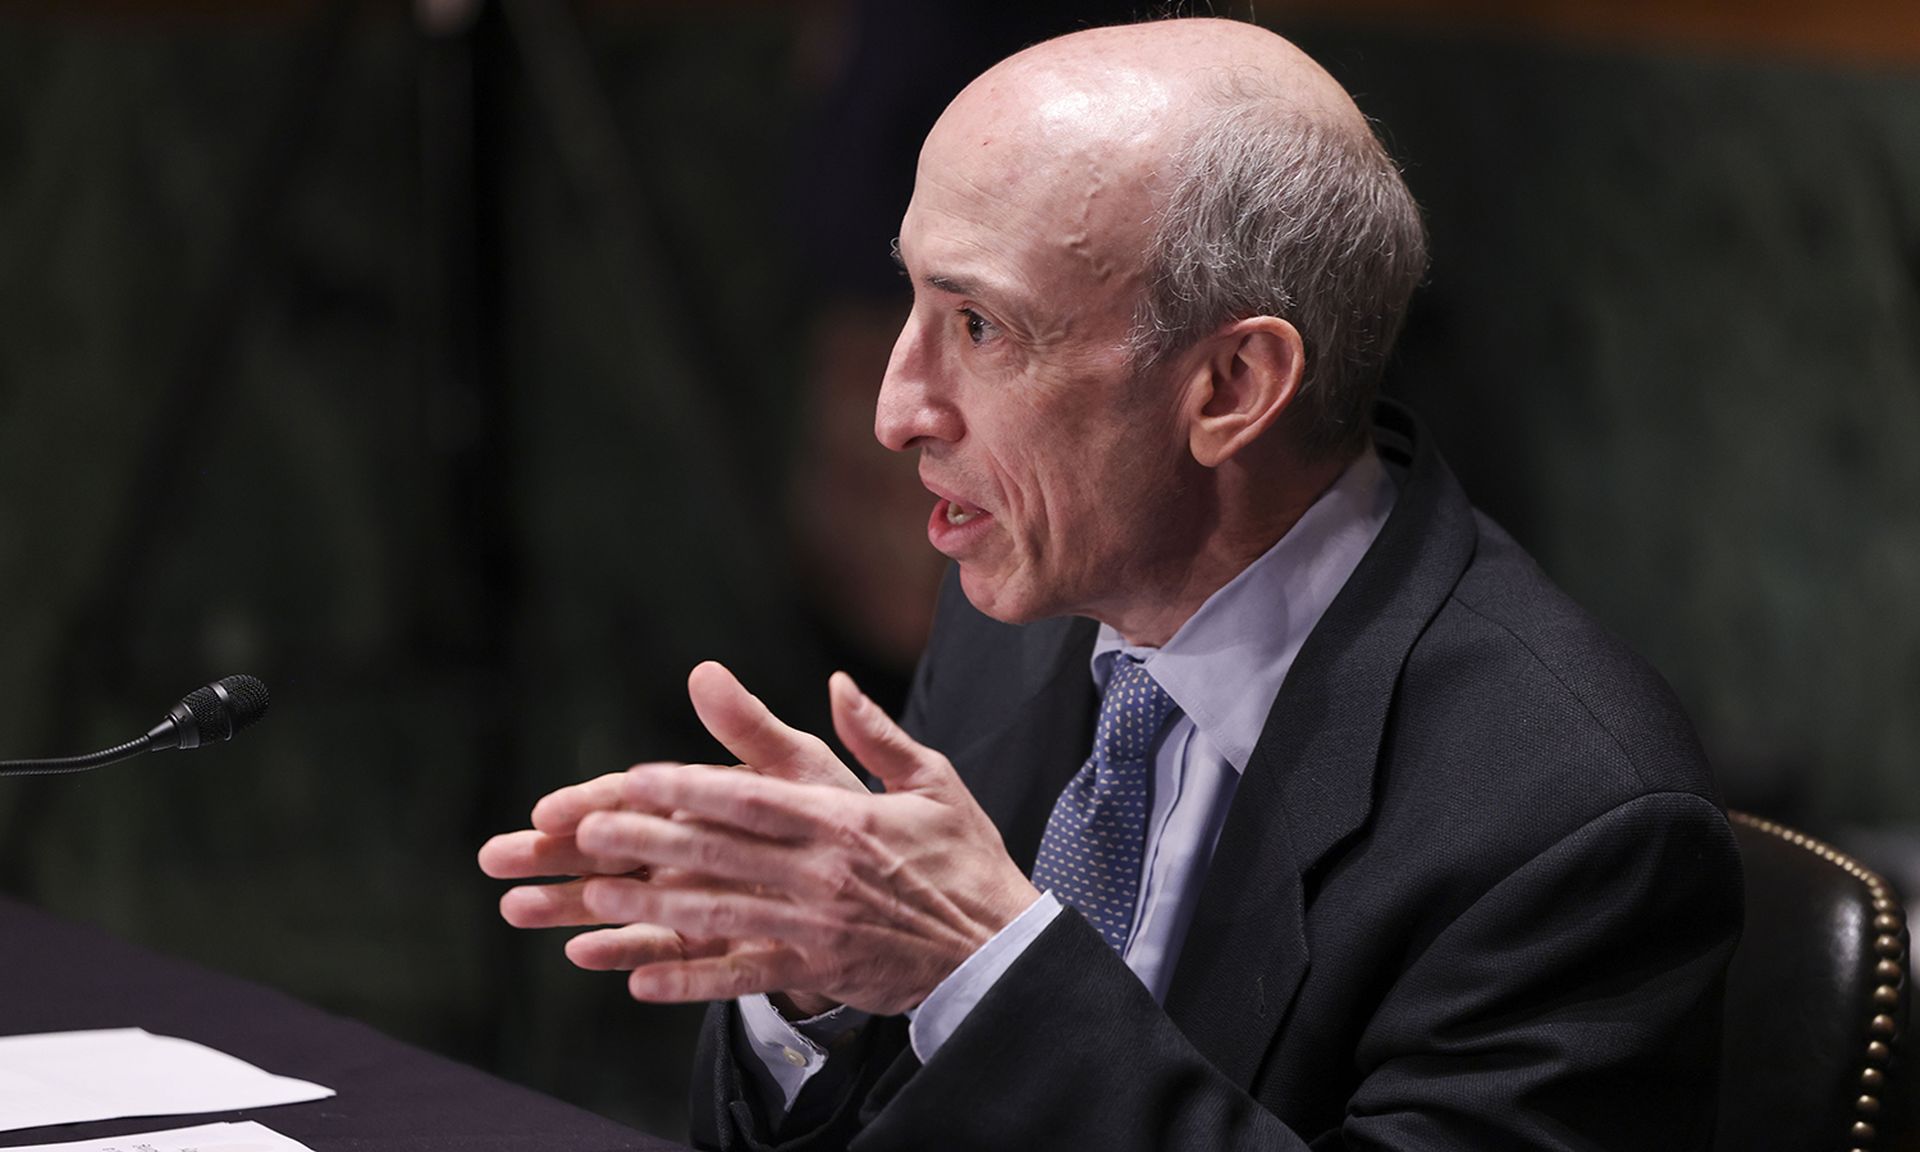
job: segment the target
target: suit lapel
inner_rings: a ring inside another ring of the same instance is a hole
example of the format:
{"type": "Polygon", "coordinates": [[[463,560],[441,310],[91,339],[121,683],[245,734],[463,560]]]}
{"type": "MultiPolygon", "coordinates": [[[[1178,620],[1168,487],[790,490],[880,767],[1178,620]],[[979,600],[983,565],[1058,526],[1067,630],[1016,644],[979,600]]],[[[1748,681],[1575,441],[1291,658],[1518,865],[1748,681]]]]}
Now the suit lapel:
{"type": "Polygon", "coordinates": [[[1408,464],[1395,507],[1380,535],[1304,644],[1271,710],[1228,814],[1165,1005],[1190,1040],[1235,1082],[1249,1087],[1309,968],[1304,925],[1306,878],[1329,852],[1364,826],[1371,810],[1379,751],[1398,676],[1413,644],[1446,599],[1470,560],[1476,535],[1471,507],[1406,410],[1384,403],[1376,413],[1383,457],[1408,464]],[[1413,444],[1409,461],[1400,444],[1413,444]]]}

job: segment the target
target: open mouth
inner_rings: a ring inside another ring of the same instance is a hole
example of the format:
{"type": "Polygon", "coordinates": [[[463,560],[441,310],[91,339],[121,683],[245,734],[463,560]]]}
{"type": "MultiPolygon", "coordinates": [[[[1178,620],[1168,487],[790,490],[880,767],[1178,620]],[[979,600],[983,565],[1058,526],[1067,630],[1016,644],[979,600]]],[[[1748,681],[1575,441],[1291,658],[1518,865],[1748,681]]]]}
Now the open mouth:
{"type": "Polygon", "coordinates": [[[929,482],[926,487],[937,497],[927,527],[929,541],[938,550],[955,559],[974,545],[982,534],[989,531],[994,514],[981,506],[963,502],[929,482]]]}

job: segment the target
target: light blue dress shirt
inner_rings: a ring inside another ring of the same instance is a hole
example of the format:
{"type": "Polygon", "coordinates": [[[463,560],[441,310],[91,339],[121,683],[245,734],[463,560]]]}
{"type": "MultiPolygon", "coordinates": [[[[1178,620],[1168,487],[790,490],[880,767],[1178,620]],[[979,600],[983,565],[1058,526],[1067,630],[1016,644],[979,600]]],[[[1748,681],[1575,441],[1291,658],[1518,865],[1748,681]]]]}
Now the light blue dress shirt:
{"type": "MultiPolygon", "coordinates": [[[[1152,800],[1134,926],[1122,958],[1158,1001],[1164,1001],[1227,811],[1275,699],[1302,644],[1378,535],[1397,496],[1394,484],[1371,449],[1355,460],[1277,544],[1210,597],[1161,649],[1133,647],[1103,624],[1091,658],[1093,679],[1103,691],[1115,658],[1123,652],[1137,658],[1179,707],[1155,744],[1152,800]]],[[[845,1008],[796,1025],[785,1020],[762,995],[741,998],[736,1048],[754,1053],[745,1063],[771,1110],[789,1110],[803,1086],[827,1065],[827,1047],[834,1037],[860,1025],[865,1015],[845,1008]]],[[[927,1063],[988,991],[1064,907],[1049,893],[1044,894],[943,981],[911,1015],[910,1039],[918,1059],[927,1063]]]]}

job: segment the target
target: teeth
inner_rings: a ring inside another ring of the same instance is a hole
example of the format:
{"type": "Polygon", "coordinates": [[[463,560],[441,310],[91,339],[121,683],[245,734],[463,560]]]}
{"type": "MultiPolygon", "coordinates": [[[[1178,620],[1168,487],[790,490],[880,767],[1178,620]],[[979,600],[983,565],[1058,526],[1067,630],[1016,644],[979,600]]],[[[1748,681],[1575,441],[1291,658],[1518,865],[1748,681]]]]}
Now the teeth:
{"type": "Polygon", "coordinates": [[[963,525],[974,519],[977,513],[963,511],[960,506],[949,500],[946,512],[946,520],[953,525],[963,525]]]}

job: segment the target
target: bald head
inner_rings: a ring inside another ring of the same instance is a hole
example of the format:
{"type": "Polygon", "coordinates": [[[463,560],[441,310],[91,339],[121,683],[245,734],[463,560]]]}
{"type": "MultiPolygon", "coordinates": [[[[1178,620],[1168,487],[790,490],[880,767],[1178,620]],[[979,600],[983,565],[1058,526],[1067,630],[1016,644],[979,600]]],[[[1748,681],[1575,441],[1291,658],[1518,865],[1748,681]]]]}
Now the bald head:
{"type": "Polygon", "coordinates": [[[1001,183],[1011,192],[1043,195],[1048,209],[1061,213],[1059,241],[1080,251],[1103,276],[1124,272],[1129,257],[1136,267],[1147,227],[1164,197],[1175,157],[1200,123],[1227,103],[1252,97],[1364,136],[1365,120],[1342,88],[1320,66],[1286,40],[1254,25],[1219,19],[1183,19],[1084,30],[1038,44],[1002,61],[972,82],[949,106],[928,137],[920,175],[958,165],[969,175],[1001,183]],[[1045,195],[1055,183],[1067,186],[1060,196],[1045,195]]]}
{"type": "Polygon", "coordinates": [[[1259,90],[1324,123],[1365,132],[1364,118],[1343,88],[1316,62],[1284,38],[1253,24],[1216,18],[1192,18],[1085,29],[1036,45],[1002,61],[969,86],[956,105],[976,94],[1002,93],[1021,83],[1071,87],[1108,103],[1104,113],[1116,123],[1134,124],[1142,139],[1191,124],[1193,114],[1238,88],[1259,90]]]}
{"type": "Polygon", "coordinates": [[[1412,199],[1359,109],[1338,82],[1292,43],[1254,24],[1197,17],[1090,29],[1046,41],[1004,60],[971,83],[944,112],[923,149],[919,179],[958,180],[993,189],[1035,214],[1029,223],[1101,284],[1130,293],[1134,319],[1128,334],[1137,368],[1148,369],[1221,323],[1251,315],[1275,315],[1299,327],[1308,348],[1307,380],[1293,425],[1298,447],[1337,455],[1360,444],[1377,379],[1425,262],[1424,235],[1412,199]]]}

